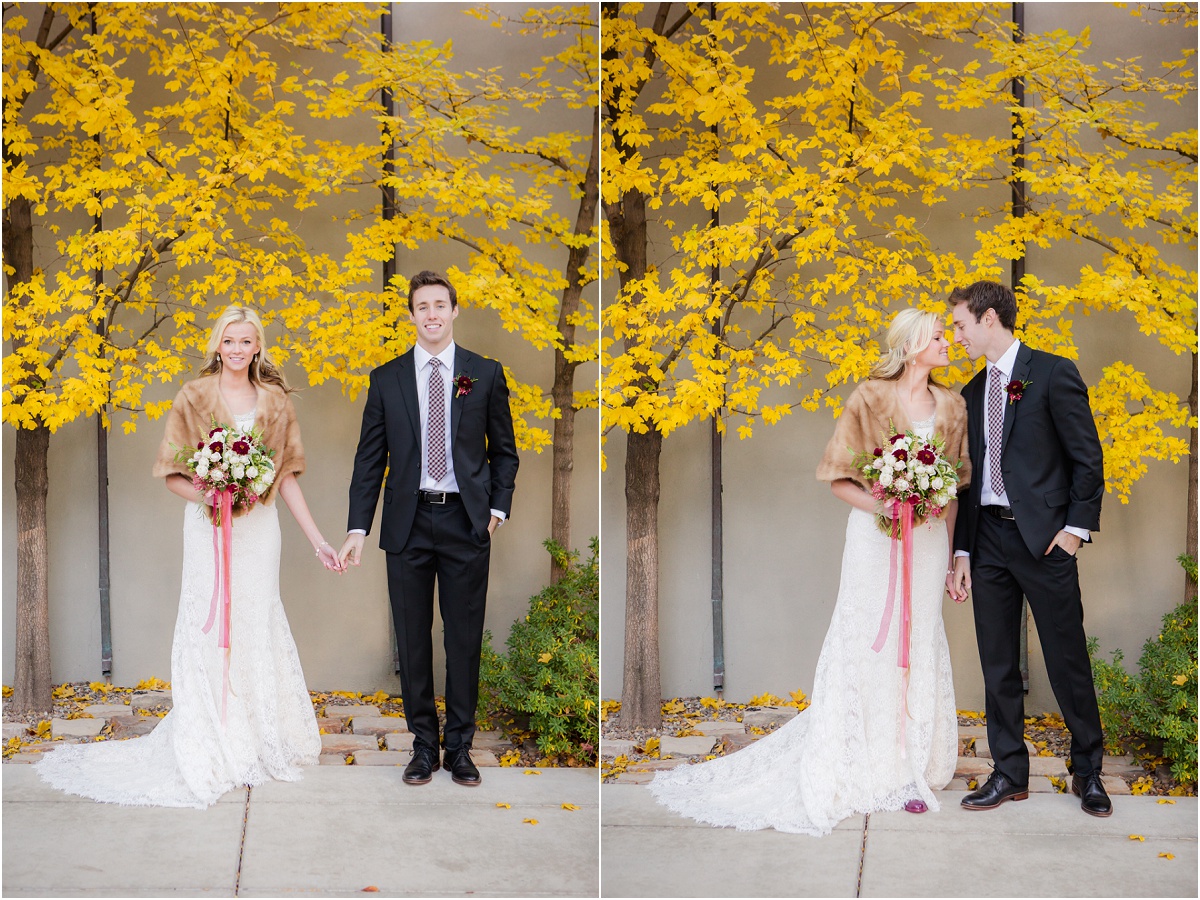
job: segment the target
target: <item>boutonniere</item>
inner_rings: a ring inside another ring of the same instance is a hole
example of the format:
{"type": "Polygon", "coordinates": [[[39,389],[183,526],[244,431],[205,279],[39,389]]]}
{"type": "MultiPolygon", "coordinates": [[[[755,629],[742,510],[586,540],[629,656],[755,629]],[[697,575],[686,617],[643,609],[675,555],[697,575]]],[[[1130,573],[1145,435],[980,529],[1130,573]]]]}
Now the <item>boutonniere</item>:
{"type": "Polygon", "coordinates": [[[473,388],[473,384],[479,379],[473,378],[465,374],[460,374],[455,377],[455,398],[464,397],[470,394],[473,388]]]}
{"type": "Polygon", "coordinates": [[[1009,405],[1014,404],[1021,399],[1025,390],[1033,382],[1014,379],[1007,384],[1006,389],[1009,405]]]}

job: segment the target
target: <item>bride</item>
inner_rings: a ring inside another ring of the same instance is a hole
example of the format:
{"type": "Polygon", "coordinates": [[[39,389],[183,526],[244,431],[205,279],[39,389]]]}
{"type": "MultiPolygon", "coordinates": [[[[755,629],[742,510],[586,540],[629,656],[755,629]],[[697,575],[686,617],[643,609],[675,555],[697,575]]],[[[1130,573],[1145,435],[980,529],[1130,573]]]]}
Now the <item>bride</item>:
{"type": "Polygon", "coordinates": [[[100,801],[128,805],[207,808],[229,789],[273,780],[298,781],[299,766],[315,764],[322,748],[314,712],[279,593],[280,530],[274,493],[283,498],[325,568],[342,572],[335,550],[324,541],[308,509],[296,476],[304,471],[304,454],[288,385],[266,353],[264,331],[255,311],[234,305],[227,308],[212,329],[200,377],[186,384],[174,401],[153,473],[186,502],[183,519],[184,548],[182,586],[172,649],[173,709],[148,736],[129,740],[65,746],[47,754],[35,767],[42,779],[58,789],[100,801]],[[197,490],[175,453],[208,434],[213,420],[243,429],[260,427],[265,447],[274,450],[275,480],[257,504],[233,520],[231,564],[231,638],[227,681],[224,671],[226,652],[218,646],[220,628],[204,631],[214,594],[214,539],[204,494],[197,490]]]}
{"type": "Polygon", "coordinates": [[[901,621],[899,600],[884,631],[891,569],[891,539],[878,529],[875,517],[884,512],[851,463],[855,452],[871,453],[894,430],[943,437],[948,458],[961,461],[959,490],[969,478],[965,401],[931,379],[932,369],[948,365],[948,343],[937,315],[908,308],[895,316],[887,334],[887,354],[847,401],[816,472],[818,479],[832,482],[833,494],[850,505],[838,598],[817,665],[810,706],[777,731],[733,755],[657,774],[649,788],[657,800],[676,812],[712,825],[823,835],[849,815],[902,808],[915,812],[939,808],[934,793],[953,777],[957,756],[957,725],[949,656],[941,612],[947,569],[953,569],[952,527],[958,501],[951,501],[944,517],[913,527],[912,614],[907,685],[898,661],[901,621]]]}

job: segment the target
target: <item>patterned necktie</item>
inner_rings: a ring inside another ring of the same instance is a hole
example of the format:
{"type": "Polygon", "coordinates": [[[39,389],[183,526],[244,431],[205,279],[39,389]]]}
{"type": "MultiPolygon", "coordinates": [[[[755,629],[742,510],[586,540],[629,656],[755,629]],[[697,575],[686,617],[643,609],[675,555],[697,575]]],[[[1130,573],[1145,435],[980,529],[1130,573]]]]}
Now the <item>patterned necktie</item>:
{"type": "Polygon", "coordinates": [[[997,497],[1005,496],[1004,484],[1001,467],[1001,455],[1003,439],[1004,404],[1005,393],[1002,374],[998,367],[993,366],[990,372],[988,386],[988,431],[987,438],[990,474],[990,483],[992,490],[997,497]]]}
{"type": "Polygon", "coordinates": [[[430,358],[430,374],[428,386],[427,443],[427,461],[429,477],[435,482],[440,481],[447,472],[445,426],[445,389],[443,380],[440,374],[440,364],[438,358],[430,358]]]}

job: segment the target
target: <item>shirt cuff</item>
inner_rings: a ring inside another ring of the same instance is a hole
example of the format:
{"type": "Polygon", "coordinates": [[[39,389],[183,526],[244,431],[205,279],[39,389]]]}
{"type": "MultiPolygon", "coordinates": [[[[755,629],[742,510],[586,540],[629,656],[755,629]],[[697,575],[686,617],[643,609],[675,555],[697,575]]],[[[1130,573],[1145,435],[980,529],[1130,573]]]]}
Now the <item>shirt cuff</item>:
{"type": "Polygon", "coordinates": [[[507,518],[507,515],[502,511],[495,509],[490,509],[491,515],[497,517],[500,521],[499,525],[503,525],[507,518]]]}
{"type": "Polygon", "coordinates": [[[969,558],[970,555],[968,551],[962,550],[957,550],[953,553],[955,558],[964,557],[969,558]]]}
{"type": "Polygon", "coordinates": [[[1075,535],[1085,542],[1090,540],[1090,530],[1067,525],[1062,529],[1070,534],[1075,535]]]}
{"type": "Polygon", "coordinates": [[[347,533],[350,534],[356,534],[365,535],[368,533],[363,529],[349,529],[347,533]]]}

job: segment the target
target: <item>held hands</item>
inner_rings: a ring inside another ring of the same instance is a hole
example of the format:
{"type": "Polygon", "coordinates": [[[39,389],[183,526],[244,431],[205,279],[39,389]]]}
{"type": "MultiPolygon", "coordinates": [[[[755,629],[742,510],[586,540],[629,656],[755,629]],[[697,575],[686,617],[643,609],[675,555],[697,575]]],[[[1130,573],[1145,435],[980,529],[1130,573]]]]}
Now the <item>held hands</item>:
{"type": "Polygon", "coordinates": [[[350,533],[346,538],[337,556],[342,571],[345,571],[348,565],[359,566],[361,562],[362,550],[365,542],[364,535],[357,533],[350,533]]]}
{"type": "Polygon", "coordinates": [[[965,556],[954,557],[953,567],[946,575],[947,591],[955,603],[961,604],[967,599],[971,586],[971,581],[969,557],[965,556]]]}
{"type": "Polygon", "coordinates": [[[345,569],[334,548],[327,542],[322,542],[319,546],[316,552],[317,557],[325,568],[336,572],[340,574],[344,573],[345,569]]]}

